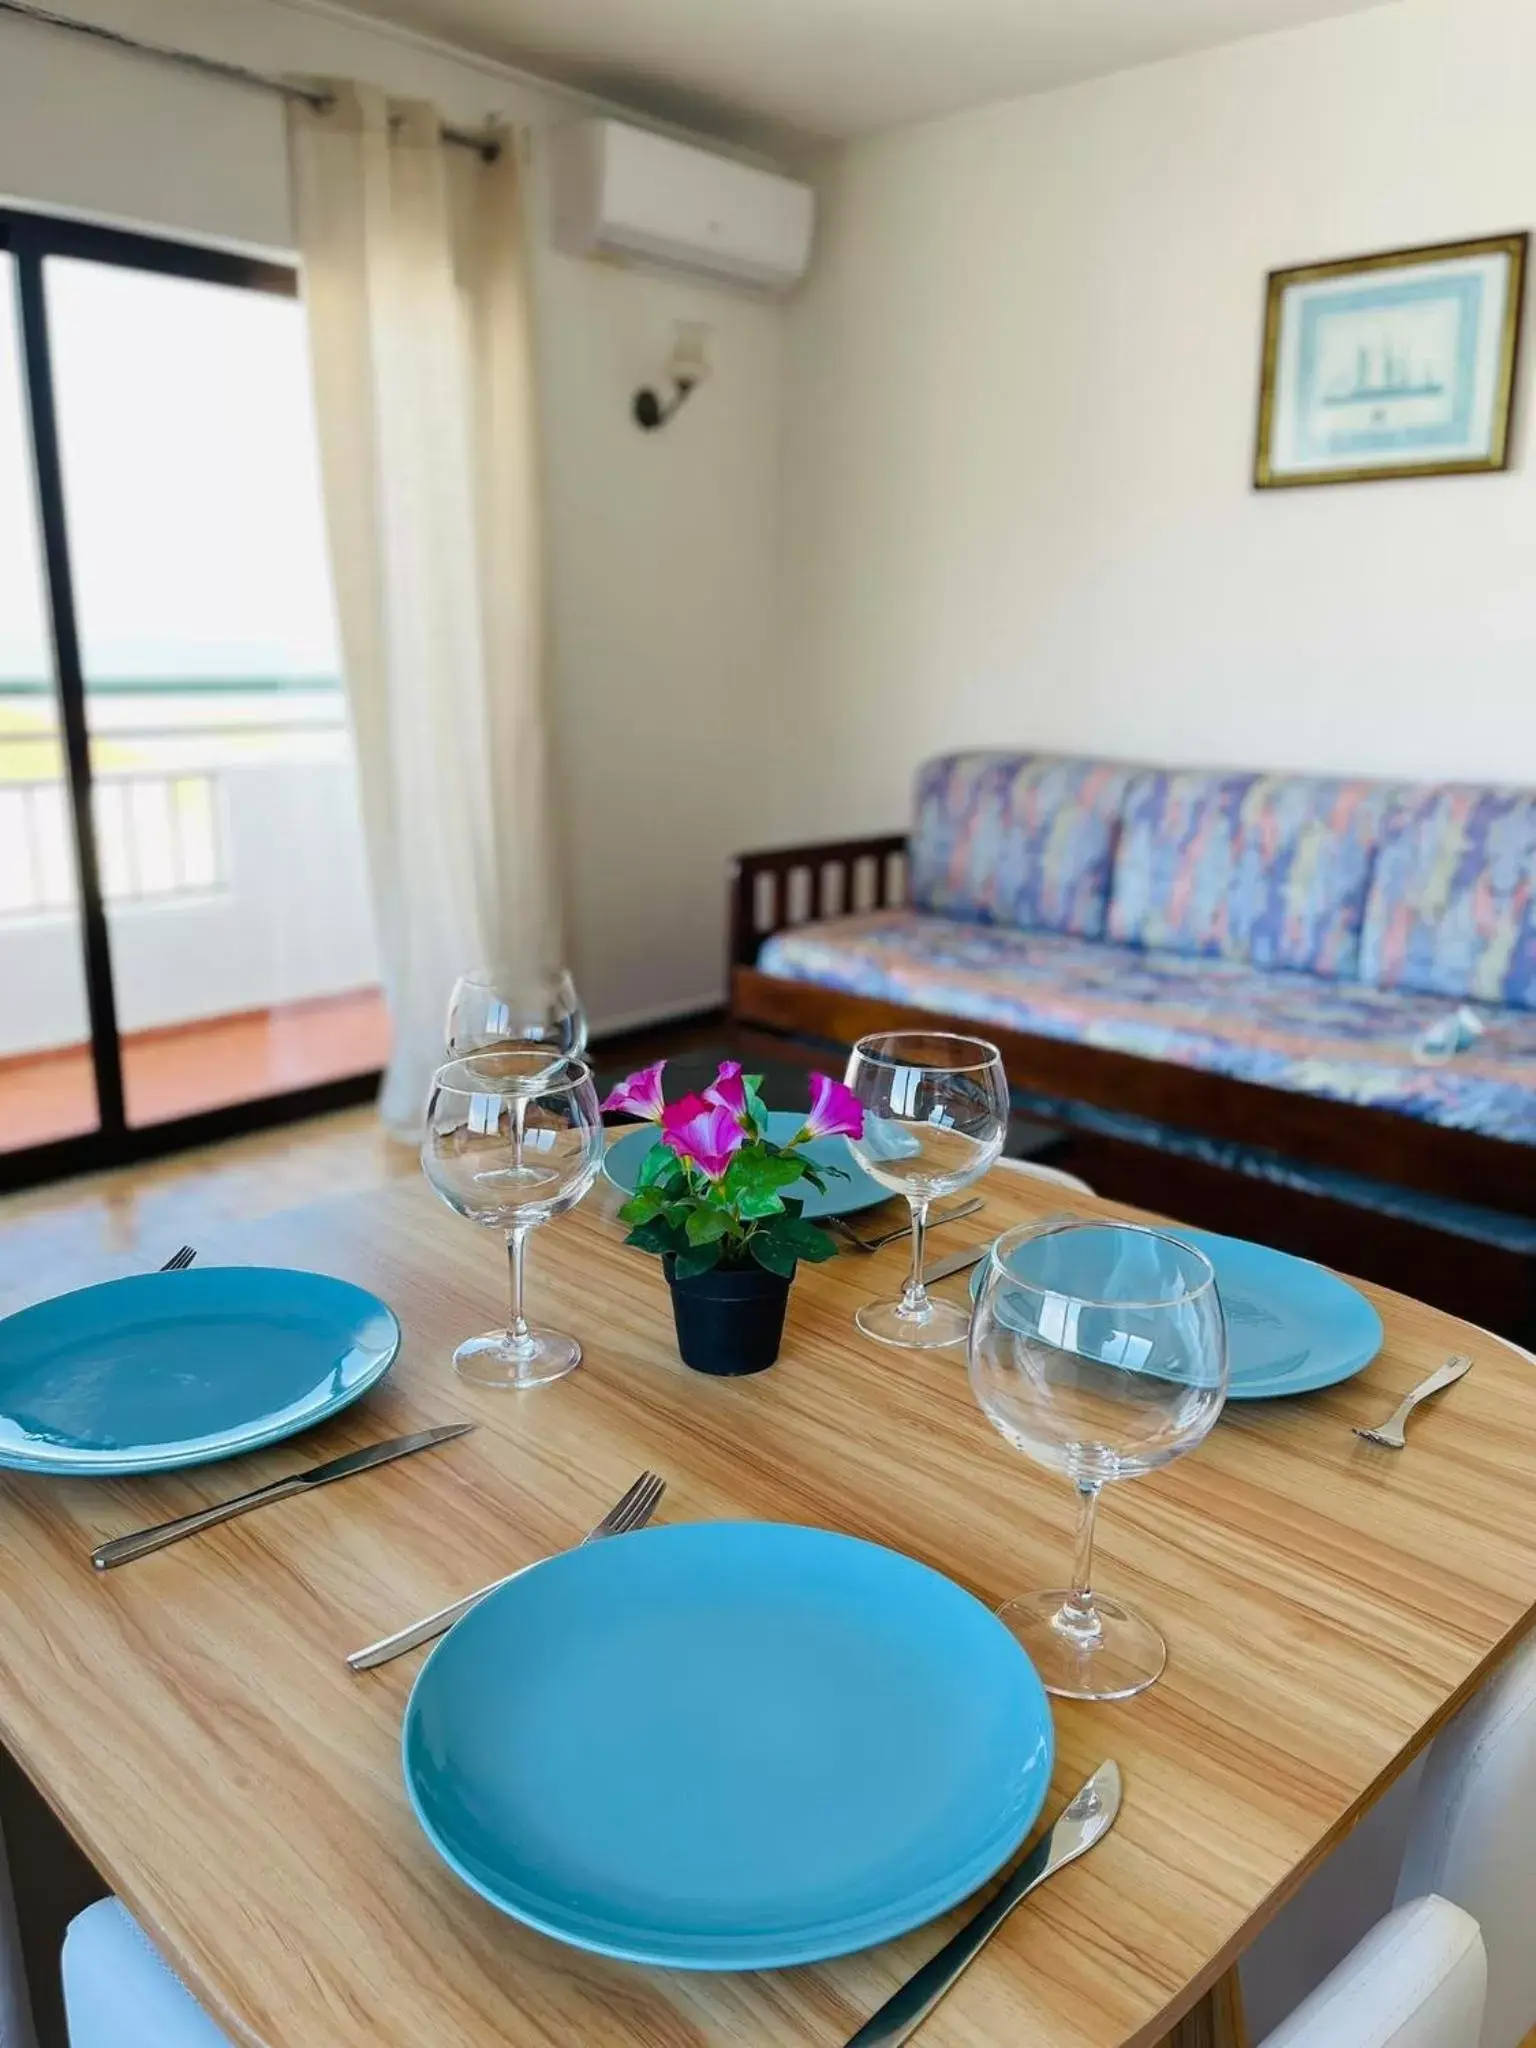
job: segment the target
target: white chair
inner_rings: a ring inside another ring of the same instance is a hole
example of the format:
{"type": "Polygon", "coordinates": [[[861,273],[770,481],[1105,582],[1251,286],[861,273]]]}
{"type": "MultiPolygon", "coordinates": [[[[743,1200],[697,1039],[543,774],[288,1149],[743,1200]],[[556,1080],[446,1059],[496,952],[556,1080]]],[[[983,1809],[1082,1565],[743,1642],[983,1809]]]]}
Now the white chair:
{"type": "Polygon", "coordinates": [[[70,1923],[63,1946],[63,1986],[70,2048],[234,2048],[232,2044],[162,1960],[134,1919],[115,1898],[95,1902],[70,1923]]]}
{"type": "Polygon", "coordinates": [[[1457,1906],[1433,1894],[1402,1904],[1386,1917],[1262,2044],[1262,2048],[1473,2048],[1482,2023],[1487,1974],[1483,1942],[1476,1920],[1457,1906]]]}
{"type": "Polygon", "coordinates": [[[1526,1641],[1437,1737],[1427,1752],[1368,1814],[1257,1939],[1241,1963],[1245,2003],[1256,2032],[1274,2023],[1393,1902],[1433,1893],[1451,1900],[1478,1920],[1487,1952],[1488,1998],[1481,2033],[1466,2036],[1466,2048],[1517,2048],[1536,2027],[1536,1637],[1526,1641]]]}
{"type": "Polygon", "coordinates": [[[1419,1790],[1398,1886],[1398,1899],[1431,1890],[1455,1901],[1480,1922],[1488,1958],[1488,2004],[1479,2040],[1480,2048],[1516,2048],[1536,2026],[1536,1637],[1525,1642],[1432,1743],[1419,1790]]]}

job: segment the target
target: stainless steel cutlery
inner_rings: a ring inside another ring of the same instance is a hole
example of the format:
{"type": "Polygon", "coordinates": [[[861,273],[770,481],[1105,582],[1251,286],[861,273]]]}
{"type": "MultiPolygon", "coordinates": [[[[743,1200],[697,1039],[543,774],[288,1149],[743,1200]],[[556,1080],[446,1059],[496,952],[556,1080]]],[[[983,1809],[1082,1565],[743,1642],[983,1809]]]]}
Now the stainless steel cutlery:
{"type": "Polygon", "coordinates": [[[303,1493],[454,1439],[475,1427],[473,1423],[463,1422],[429,1429],[359,1449],[300,1473],[255,1489],[224,1502],[104,1543],[92,1553],[91,1561],[96,1570],[106,1570],[141,1557],[191,1535],[220,1524],[262,1506],[303,1493]]]}
{"type": "MultiPolygon", "coordinates": [[[[911,1235],[911,1220],[871,1238],[863,1237],[845,1217],[830,1216],[823,1219],[851,1248],[864,1253],[874,1253],[911,1235]]],[[[929,1230],[960,1220],[976,1213],[985,1206],[981,1197],[975,1197],[946,1210],[933,1212],[927,1221],[929,1230]]]]}
{"type": "Polygon", "coordinates": [[[1122,1781],[1116,1762],[1103,1762],[993,1897],[846,2042],[845,2048],[893,2048],[907,2042],[1019,1903],[1044,1881],[1094,1846],[1112,1826],[1121,1805],[1122,1781]]]}
{"type": "Polygon", "coordinates": [[[1413,1389],[1383,1425],[1365,1428],[1355,1427],[1354,1434],[1365,1441],[1384,1448],[1399,1450],[1405,1447],[1405,1425],[1409,1416],[1421,1402],[1451,1386],[1470,1370],[1473,1362],[1469,1356],[1453,1355],[1438,1369],[1413,1389]]]}
{"type": "Polygon", "coordinates": [[[190,1267],[195,1259],[197,1253],[193,1247],[183,1245],[169,1258],[159,1270],[163,1272],[180,1271],[190,1267]]]}
{"type": "MultiPolygon", "coordinates": [[[[488,1595],[519,1574],[510,1573],[362,1649],[348,1654],[346,1661],[355,1672],[375,1668],[444,1633],[488,1595]]],[[[602,1519],[581,1540],[582,1544],[641,1528],[651,1519],[664,1493],[666,1483],[657,1474],[644,1471],[602,1519]]]]}
{"type": "Polygon", "coordinates": [[[968,1270],[985,1260],[991,1252],[992,1244],[991,1240],[971,1246],[924,1269],[924,1284],[928,1285],[968,1270]]]}

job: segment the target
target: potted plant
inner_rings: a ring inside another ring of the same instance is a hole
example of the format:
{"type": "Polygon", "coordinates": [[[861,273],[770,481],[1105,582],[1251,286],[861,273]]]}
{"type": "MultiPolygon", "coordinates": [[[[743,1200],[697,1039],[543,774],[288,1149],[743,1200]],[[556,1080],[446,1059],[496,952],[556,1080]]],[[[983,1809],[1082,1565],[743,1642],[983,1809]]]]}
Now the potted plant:
{"type": "Polygon", "coordinates": [[[863,1135],[863,1108],[849,1089],[824,1075],[811,1074],[809,1115],[788,1144],[773,1143],[757,1076],[744,1076],[739,1062],[724,1062],[710,1087],[670,1105],[663,1098],[664,1060],[633,1075],[605,1098],[603,1109],[627,1111],[660,1126],[660,1142],[647,1154],[635,1193],[619,1212],[632,1246],[661,1258],[671,1293],[680,1356],[689,1367],[718,1375],[740,1375],[768,1368],[778,1355],[790,1286],[799,1261],[820,1262],[836,1255],[836,1240],[802,1214],[803,1202],[786,1191],[803,1180],[824,1193],[827,1173],[844,1177],[840,1168],[813,1164],[799,1148],[818,1138],[863,1135]]]}

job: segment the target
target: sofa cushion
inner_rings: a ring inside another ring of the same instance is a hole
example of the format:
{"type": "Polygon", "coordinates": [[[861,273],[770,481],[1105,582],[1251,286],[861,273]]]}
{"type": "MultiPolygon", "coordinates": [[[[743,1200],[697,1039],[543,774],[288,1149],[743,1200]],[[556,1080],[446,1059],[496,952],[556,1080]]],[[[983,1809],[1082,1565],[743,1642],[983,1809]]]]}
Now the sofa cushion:
{"type": "Polygon", "coordinates": [[[1387,821],[1367,905],[1360,960],[1361,978],[1376,985],[1536,1008],[1536,794],[1479,787],[1440,786],[1400,792],[1387,821]]]}
{"type": "Polygon", "coordinates": [[[952,755],[928,762],[919,773],[911,864],[913,900],[924,909],[959,919],[1096,936],[1102,934],[1122,799],[1135,770],[1122,764],[1040,755],[978,752],[952,755]]]}
{"type": "Polygon", "coordinates": [[[776,934],[762,949],[759,965],[767,972],[980,1023],[1117,1050],[1324,1098],[1391,1109],[1418,1119],[1536,1144],[1536,1013],[1520,1009],[1485,1009],[1486,1032],[1473,1047],[1436,1066],[1414,1058],[1419,1037],[1446,1014],[1446,999],[1285,971],[1259,970],[1243,962],[1131,948],[1059,934],[1026,934],[898,910],[805,925],[776,934]]]}
{"type": "Polygon", "coordinates": [[[1194,771],[1143,771],[1127,792],[1107,921],[1108,936],[1123,943],[1345,978],[1356,973],[1362,921],[1376,848],[1394,792],[1389,786],[1360,780],[1194,771]]]}

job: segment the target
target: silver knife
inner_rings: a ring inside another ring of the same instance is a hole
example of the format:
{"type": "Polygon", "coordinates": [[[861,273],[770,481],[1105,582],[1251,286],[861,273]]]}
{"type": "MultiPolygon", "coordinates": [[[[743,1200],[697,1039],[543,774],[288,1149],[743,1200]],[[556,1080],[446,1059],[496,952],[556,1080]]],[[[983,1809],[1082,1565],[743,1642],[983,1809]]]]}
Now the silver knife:
{"type": "Polygon", "coordinates": [[[844,2048],[893,2048],[908,2041],[1012,1911],[1038,1885],[1092,1847],[1111,1828],[1120,1808],[1122,1787],[1118,1765],[1112,1760],[1102,1763],[1003,1886],[928,1963],[916,1972],[846,2044],[844,2048]]]}
{"type": "Polygon", "coordinates": [[[987,1258],[992,1249],[992,1240],[968,1248],[926,1268],[924,1272],[924,1284],[928,1285],[967,1270],[987,1258]]]}
{"type": "Polygon", "coordinates": [[[429,1429],[357,1450],[303,1472],[253,1490],[225,1502],[107,1542],[92,1552],[91,1562],[97,1570],[105,1570],[143,1556],[186,1537],[267,1504],[299,1494],[453,1439],[476,1427],[473,1423],[463,1422],[429,1429]]]}

